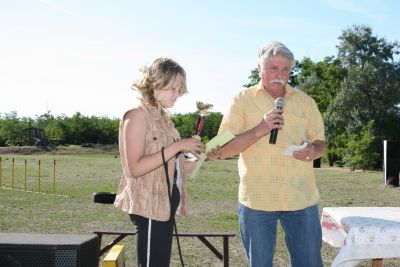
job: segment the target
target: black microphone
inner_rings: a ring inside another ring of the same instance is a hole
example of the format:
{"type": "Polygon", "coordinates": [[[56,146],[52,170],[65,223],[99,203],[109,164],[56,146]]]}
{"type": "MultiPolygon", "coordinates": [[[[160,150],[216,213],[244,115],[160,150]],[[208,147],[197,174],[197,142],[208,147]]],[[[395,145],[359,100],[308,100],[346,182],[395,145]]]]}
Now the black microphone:
{"type": "MultiPolygon", "coordinates": [[[[270,135],[269,143],[272,144],[276,144],[276,141],[278,133],[278,129],[275,128],[271,130],[270,135]]],[[[278,99],[277,97],[275,101],[276,107],[276,109],[280,109],[282,110],[284,106],[284,99],[280,97],[278,99]]]]}

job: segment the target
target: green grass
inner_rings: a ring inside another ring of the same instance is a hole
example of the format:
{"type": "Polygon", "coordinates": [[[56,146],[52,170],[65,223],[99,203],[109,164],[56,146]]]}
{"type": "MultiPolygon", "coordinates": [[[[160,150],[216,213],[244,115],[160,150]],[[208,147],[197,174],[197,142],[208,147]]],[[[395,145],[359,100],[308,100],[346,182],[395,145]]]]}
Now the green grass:
{"type": "MultiPolygon", "coordinates": [[[[62,151],[52,154],[28,155],[2,155],[2,187],[11,187],[11,172],[10,161],[15,157],[15,187],[23,191],[24,159],[28,159],[28,189],[37,192],[37,171],[34,167],[40,158],[42,164],[41,191],[48,194],[43,194],[6,189],[0,189],[0,232],[56,233],[88,234],[96,230],[133,230],[133,226],[126,215],[112,206],[92,203],[93,192],[116,192],[121,173],[120,160],[116,151],[109,151],[102,153],[98,150],[84,150],[73,147],[67,151],[62,151]],[[56,195],[52,195],[52,180],[54,159],[56,162],[56,195]]],[[[230,265],[241,267],[247,265],[238,230],[237,201],[238,178],[235,158],[223,161],[206,162],[196,179],[187,181],[190,200],[190,216],[186,218],[177,218],[178,231],[183,232],[234,232],[236,236],[230,239],[230,265]]],[[[400,189],[384,187],[382,172],[352,172],[347,169],[335,168],[316,169],[317,181],[321,197],[320,208],[330,206],[400,206],[400,189]]],[[[221,262],[196,238],[180,238],[186,266],[223,266],[221,262]]],[[[288,266],[288,255],[281,229],[279,229],[274,266],[288,266]]],[[[134,237],[128,237],[121,242],[126,245],[126,266],[135,266],[134,237]]],[[[322,253],[325,266],[329,266],[339,250],[324,243],[322,253]]],[[[171,266],[180,266],[175,242],[174,242],[171,266]]],[[[400,266],[400,260],[384,260],[385,266],[400,266]]],[[[222,251],[222,240],[217,238],[210,241],[222,251]]],[[[103,244],[110,242],[110,237],[103,237],[103,244]]],[[[371,262],[363,262],[357,266],[370,266],[371,262]]]]}

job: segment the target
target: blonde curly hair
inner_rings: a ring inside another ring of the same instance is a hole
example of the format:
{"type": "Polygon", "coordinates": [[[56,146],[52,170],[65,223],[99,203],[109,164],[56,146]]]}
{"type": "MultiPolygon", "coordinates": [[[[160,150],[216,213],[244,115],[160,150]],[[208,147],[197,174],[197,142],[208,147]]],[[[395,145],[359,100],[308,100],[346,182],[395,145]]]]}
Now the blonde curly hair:
{"type": "Polygon", "coordinates": [[[187,93],[186,78],[186,74],[184,69],[177,63],[173,60],[168,58],[156,58],[151,65],[146,65],[141,68],[142,77],[137,81],[132,84],[132,89],[137,90],[141,94],[141,98],[153,106],[157,106],[157,102],[154,95],[154,90],[167,90],[170,88],[165,88],[173,78],[174,79],[179,73],[182,77],[182,86],[180,89],[180,96],[187,93]]]}

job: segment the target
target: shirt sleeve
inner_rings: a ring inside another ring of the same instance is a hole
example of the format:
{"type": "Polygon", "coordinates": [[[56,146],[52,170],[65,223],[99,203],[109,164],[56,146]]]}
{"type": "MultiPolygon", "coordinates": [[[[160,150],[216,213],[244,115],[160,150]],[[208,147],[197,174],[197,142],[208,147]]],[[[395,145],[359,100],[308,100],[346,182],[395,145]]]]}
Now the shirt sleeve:
{"type": "Polygon", "coordinates": [[[244,126],[243,98],[242,98],[240,94],[236,96],[235,96],[233,100],[231,102],[230,106],[227,111],[224,115],[221,124],[219,128],[218,135],[226,130],[230,130],[233,134],[237,135],[243,132],[244,126]]]}
{"type": "Polygon", "coordinates": [[[322,117],[317,105],[313,99],[311,97],[309,107],[310,107],[309,111],[307,133],[307,138],[309,142],[313,142],[317,140],[325,141],[324,125],[322,117]]]}

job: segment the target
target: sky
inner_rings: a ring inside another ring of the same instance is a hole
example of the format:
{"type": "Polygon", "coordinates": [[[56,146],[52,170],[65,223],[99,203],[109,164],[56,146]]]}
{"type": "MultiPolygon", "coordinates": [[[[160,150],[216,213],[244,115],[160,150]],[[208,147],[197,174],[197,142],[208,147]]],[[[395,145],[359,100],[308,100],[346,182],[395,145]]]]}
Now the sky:
{"type": "Polygon", "coordinates": [[[327,56],[336,56],[341,32],[355,25],[367,25],[373,29],[373,34],[392,42],[400,39],[400,0],[311,0],[307,1],[233,0],[228,1],[206,0],[170,0],[166,1],[134,0],[1,0],[0,5],[0,116],[15,111],[19,117],[35,117],[49,112],[56,116],[64,115],[71,116],[77,112],[87,116],[119,118],[137,102],[137,93],[131,89],[131,85],[140,75],[139,68],[159,57],[169,57],[175,60],[186,70],[189,93],[179,98],[174,107],[170,109],[171,114],[196,112],[196,100],[213,104],[212,111],[224,113],[233,98],[249,80],[250,71],[256,67],[256,56],[261,47],[270,41],[280,41],[290,49],[298,60],[308,57],[315,62],[323,60],[327,56]]]}

